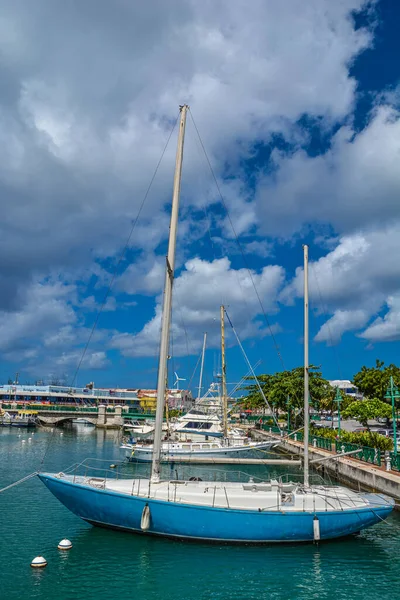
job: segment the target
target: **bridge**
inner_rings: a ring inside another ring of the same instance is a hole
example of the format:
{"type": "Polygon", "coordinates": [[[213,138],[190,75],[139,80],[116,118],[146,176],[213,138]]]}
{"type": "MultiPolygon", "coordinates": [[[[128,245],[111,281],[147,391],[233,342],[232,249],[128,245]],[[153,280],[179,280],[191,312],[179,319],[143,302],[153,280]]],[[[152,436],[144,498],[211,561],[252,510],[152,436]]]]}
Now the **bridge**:
{"type": "Polygon", "coordinates": [[[122,427],[126,419],[137,419],[154,418],[154,414],[130,413],[128,405],[124,407],[117,405],[112,407],[104,405],[94,406],[80,405],[50,405],[21,403],[12,402],[10,403],[0,403],[0,408],[12,414],[16,414],[20,411],[30,412],[34,414],[41,425],[46,426],[56,426],[68,421],[71,421],[78,418],[82,418],[99,428],[110,429],[116,429],[122,427]]]}

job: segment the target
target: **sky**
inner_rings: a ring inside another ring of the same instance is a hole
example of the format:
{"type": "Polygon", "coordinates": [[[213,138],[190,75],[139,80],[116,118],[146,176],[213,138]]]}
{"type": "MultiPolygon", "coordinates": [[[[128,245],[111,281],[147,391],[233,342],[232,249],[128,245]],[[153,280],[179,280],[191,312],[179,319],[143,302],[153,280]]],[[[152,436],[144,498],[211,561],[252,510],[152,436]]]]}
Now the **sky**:
{"type": "MultiPolygon", "coordinates": [[[[363,364],[372,366],[376,359],[400,363],[400,140],[399,3],[395,0],[212,0],[84,1],[24,0],[0,0],[0,286],[0,379],[5,382],[19,371],[19,382],[62,380],[69,384],[130,387],[156,386],[162,295],[176,147],[176,123],[181,103],[190,105],[185,141],[169,366],[169,386],[179,374],[181,387],[196,387],[203,334],[208,332],[204,386],[208,386],[219,366],[219,309],[224,304],[250,362],[262,374],[303,364],[303,243],[310,246],[310,359],[330,379],[351,379],[363,364]]],[[[227,321],[227,371],[230,384],[239,381],[249,370],[227,321]]]]}

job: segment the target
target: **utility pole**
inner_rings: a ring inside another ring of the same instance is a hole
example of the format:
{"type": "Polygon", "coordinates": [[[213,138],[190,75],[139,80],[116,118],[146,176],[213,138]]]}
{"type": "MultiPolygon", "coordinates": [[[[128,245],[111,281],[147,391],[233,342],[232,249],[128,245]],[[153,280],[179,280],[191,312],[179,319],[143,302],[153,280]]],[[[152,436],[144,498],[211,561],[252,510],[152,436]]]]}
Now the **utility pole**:
{"type": "Polygon", "coordinates": [[[394,454],[397,458],[397,432],[396,411],[395,400],[400,398],[400,392],[398,388],[394,383],[393,376],[391,376],[389,386],[384,397],[391,400],[392,410],[393,429],[394,439],[394,454]]]}
{"type": "MultiPolygon", "coordinates": [[[[337,404],[338,416],[338,437],[340,440],[341,432],[341,421],[340,408],[340,404],[342,401],[342,397],[340,392],[339,387],[336,387],[336,394],[334,400],[337,404]]],[[[333,418],[332,416],[332,424],[333,422],[334,416],[333,418]]]]}

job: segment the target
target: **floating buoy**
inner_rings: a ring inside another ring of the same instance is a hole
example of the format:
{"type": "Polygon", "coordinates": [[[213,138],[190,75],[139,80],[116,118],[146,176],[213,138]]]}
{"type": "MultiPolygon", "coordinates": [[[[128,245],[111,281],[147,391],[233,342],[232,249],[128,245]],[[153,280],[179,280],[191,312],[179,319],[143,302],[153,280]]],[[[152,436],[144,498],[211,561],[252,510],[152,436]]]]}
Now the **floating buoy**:
{"type": "Polygon", "coordinates": [[[25,443],[27,441],[24,439],[23,438],[22,443],[25,443]]]}
{"type": "Polygon", "coordinates": [[[141,520],[141,528],[143,531],[147,531],[149,529],[150,525],[150,519],[151,515],[150,513],[150,509],[147,503],[146,504],[143,510],[141,520]]]}
{"type": "Polygon", "coordinates": [[[63,432],[62,433],[61,431],[60,436],[63,436],[63,432]]]}
{"type": "Polygon", "coordinates": [[[68,550],[72,548],[72,544],[71,541],[65,538],[59,542],[58,547],[59,550],[68,550]]]}
{"type": "Polygon", "coordinates": [[[319,520],[317,516],[314,516],[313,523],[313,528],[314,542],[316,542],[320,541],[320,524],[319,520]]]}
{"type": "Polygon", "coordinates": [[[38,556],[33,559],[30,565],[31,567],[36,568],[43,568],[47,566],[47,562],[45,558],[41,556],[38,556]]]}
{"type": "Polygon", "coordinates": [[[111,463],[110,468],[116,468],[117,465],[113,464],[112,465],[111,463]]]}
{"type": "Polygon", "coordinates": [[[31,442],[32,440],[32,438],[28,438],[28,442],[31,442]]]}

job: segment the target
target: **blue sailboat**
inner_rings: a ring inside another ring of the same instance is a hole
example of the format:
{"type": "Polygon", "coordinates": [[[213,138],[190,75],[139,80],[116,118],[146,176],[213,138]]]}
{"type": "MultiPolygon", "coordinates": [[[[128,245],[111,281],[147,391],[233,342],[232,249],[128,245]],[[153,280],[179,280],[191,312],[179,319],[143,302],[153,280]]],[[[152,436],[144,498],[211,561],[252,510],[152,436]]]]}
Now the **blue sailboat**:
{"type": "MultiPolygon", "coordinates": [[[[344,487],[310,485],[308,459],[308,418],[305,419],[304,444],[304,483],[285,483],[275,480],[255,483],[250,479],[247,483],[203,481],[193,477],[188,480],[160,480],[160,463],[162,448],[162,426],[165,395],[168,345],[175,260],[176,236],[185,129],[188,106],[184,105],[181,110],[165,282],[157,393],[157,406],[151,478],[120,479],[104,476],[77,475],[75,470],[59,474],[40,473],[39,477],[54,495],[69,509],[78,516],[93,525],[142,534],[190,540],[238,543],[307,542],[332,539],[353,534],[385,519],[393,509],[394,501],[381,495],[355,492],[344,487]]],[[[304,297],[305,332],[304,379],[304,412],[308,416],[308,284],[307,277],[308,255],[306,245],[304,251],[305,292],[304,297]]]]}

